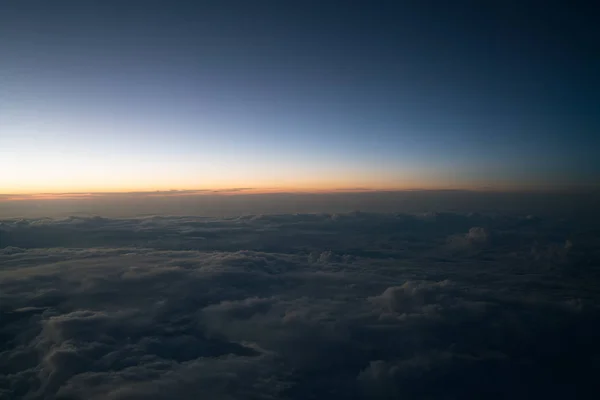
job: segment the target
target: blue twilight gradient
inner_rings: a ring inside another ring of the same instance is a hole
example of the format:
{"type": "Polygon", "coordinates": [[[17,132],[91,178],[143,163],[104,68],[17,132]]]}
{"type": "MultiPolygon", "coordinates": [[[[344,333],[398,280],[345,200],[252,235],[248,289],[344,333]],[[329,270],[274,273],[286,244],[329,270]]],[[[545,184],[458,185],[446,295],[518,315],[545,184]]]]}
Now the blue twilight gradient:
{"type": "MultiPolygon", "coordinates": [[[[600,162],[595,155],[600,144],[598,31],[589,10],[554,6],[553,2],[329,1],[189,1],[0,1],[0,151],[1,167],[15,176],[37,160],[74,159],[108,164],[114,170],[152,164],[198,176],[198,188],[226,173],[257,182],[266,174],[269,181],[293,185],[295,176],[357,176],[361,184],[384,175],[393,181],[413,177],[424,181],[487,185],[498,183],[589,184],[600,178],[600,162]]],[[[35,168],[23,174],[23,181],[36,173],[35,168]]]]}

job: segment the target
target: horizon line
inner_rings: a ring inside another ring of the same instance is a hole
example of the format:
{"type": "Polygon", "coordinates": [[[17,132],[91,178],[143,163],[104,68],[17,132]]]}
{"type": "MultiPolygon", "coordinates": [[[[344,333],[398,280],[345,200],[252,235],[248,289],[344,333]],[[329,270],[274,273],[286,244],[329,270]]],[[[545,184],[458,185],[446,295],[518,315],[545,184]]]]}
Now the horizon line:
{"type": "Polygon", "coordinates": [[[248,195],[279,194],[325,194],[364,193],[441,192],[505,193],[573,193],[595,191],[600,190],[600,185],[527,185],[525,186],[498,187],[490,186],[464,187],[438,187],[390,188],[348,187],[323,189],[315,188],[288,188],[284,187],[272,188],[256,188],[246,187],[242,188],[196,189],[138,190],[61,191],[51,192],[47,191],[33,192],[16,192],[6,193],[0,192],[0,201],[39,200],[80,199],[88,199],[100,197],[117,196],[177,197],[182,196],[225,196],[248,195]]]}

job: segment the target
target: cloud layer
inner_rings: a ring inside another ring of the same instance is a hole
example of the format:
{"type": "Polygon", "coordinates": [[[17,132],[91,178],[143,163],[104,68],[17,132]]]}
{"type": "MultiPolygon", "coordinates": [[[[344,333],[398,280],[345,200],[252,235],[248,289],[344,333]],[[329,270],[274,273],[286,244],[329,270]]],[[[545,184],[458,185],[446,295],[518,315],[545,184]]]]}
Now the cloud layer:
{"type": "Polygon", "coordinates": [[[350,213],[342,214],[258,215],[223,219],[190,217],[153,217],[122,219],[72,217],[60,219],[6,219],[0,223],[0,399],[83,399],[210,398],[214,399],[507,398],[590,398],[599,387],[595,377],[600,362],[598,292],[600,272],[600,232],[569,221],[505,215],[435,213],[422,215],[350,213]]]}

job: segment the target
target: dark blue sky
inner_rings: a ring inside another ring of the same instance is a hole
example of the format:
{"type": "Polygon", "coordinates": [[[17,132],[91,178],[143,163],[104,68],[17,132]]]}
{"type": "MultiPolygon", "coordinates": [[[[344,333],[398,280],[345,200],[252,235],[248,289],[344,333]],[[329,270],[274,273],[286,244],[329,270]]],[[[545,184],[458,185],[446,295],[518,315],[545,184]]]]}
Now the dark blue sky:
{"type": "Polygon", "coordinates": [[[7,192],[44,190],[232,187],[236,186],[269,187],[452,187],[573,184],[592,183],[600,178],[600,163],[595,156],[600,144],[600,50],[597,19],[591,9],[570,2],[494,1],[194,1],[0,1],[0,76],[4,93],[0,100],[0,147],[4,153],[0,165],[16,172],[0,179],[7,192]]]}

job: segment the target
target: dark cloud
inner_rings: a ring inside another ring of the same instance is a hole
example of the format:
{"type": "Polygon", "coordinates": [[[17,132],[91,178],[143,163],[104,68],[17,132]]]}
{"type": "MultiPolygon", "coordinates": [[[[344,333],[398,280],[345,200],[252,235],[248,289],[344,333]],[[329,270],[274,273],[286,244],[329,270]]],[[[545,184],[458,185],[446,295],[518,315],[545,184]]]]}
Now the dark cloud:
{"type": "Polygon", "coordinates": [[[250,187],[245,187],[243,188],[234,188],[224,189],[214,190],[211,192],[216,193],[231,193],[247,191],[255,189],[250,187]]]}
{"type": "Polygon", "coordinates": [[[264,214],[327,213],[349,213],[357,210],[373,212],[394,213],[398,212],[409,213],[473,213],[521,214],[525,215],[575,217],[583,221],[597,220],[600,216],[597,205],[600,201],[600,192],[591,190],[583,191],[579,190],[548,192],[506,192],[447,190],[382,191],[363,188],[353,188],[323,193],[286,193],[280,192],[260,193],[249,188],[229,188],[215,192],[211,190],[182,190],[117,193],[74,193],[27,195],[18,194],[0,195],[0,218],[19,216],[31,218],[46,217],[63,217],[71,215],[99,215],[115,217],[126,217],[152,215],[199,215],[215,217],[264,214]]]}
{"type": "Polygon", "coordinates": [[[485,228],[479,227],[473,227],[469,229],[469,231],[465,236],[465,237],[469,242],[474,243],[485,243],[487,242],[489,238],[489,234],[485,228]]]}
{"type": "Polygon", "coordinates": [[[452,285],[449,281],[433,282],[421,282],[407,281],[400,286],[388,287],[381,295],[371,298],[373,302],[379,305],[386,311],[399,314],[426,313],[436,308],[441,306],[452,293],[448,288],[452,285]]]}
{"type": "Polygon", "coordinates": [[[598,292],[600,273],[600,231],[570,220],[479,213],[375,214],[359,212],[344,214],[290,214],[216,218],[150,216],[120,219],[75,216],[58,219],[8,219],[0,221],[0,399],[192,399],[201,397],[217,399],[500,398],[590,398],[599,388],[595,376],[600,362],[598,292]]]}

